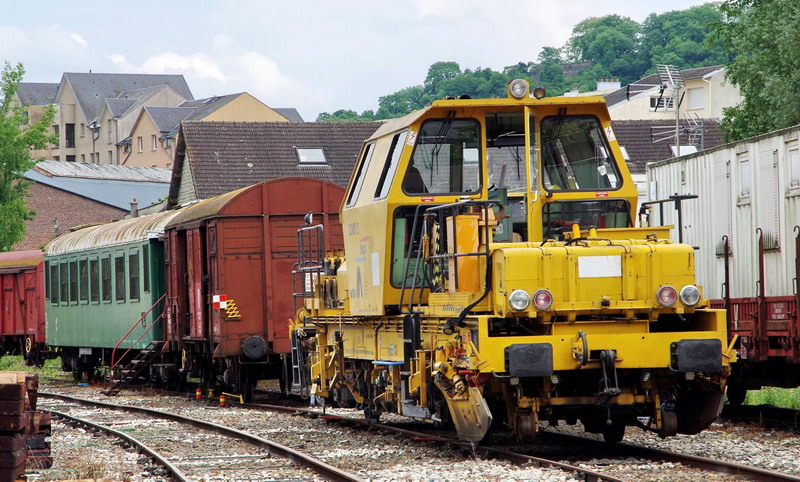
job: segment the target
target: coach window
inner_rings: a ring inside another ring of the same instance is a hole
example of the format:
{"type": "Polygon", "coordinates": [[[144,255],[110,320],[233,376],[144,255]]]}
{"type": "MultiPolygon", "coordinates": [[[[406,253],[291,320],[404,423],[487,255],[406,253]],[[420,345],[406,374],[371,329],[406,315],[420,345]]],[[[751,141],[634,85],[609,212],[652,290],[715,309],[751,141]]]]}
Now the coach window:
{"type": "Polygon", "coordinates": [[[95,258],[89,260],[89,268],[90,290],[90,300],[93,304],[99,302],[100,295],[99,270],[99,260],[95,258]]]}
{"type": "Polygon", "coordinates": [[[106,257],[101,260],[102,292],[102,300],[105,302],[110,302],[112,297],[111,290],[112,292],[111,279],[111,265],[109,257],[106,257]]]}
{"type": "Polygon", "coordinates": [[[50,281],[51,277],[50,272],[50,265],[49,261],[45,261],[44,264],[45,286],[45,299],[50,301],[50,294],[51,290],[50,285],[50,281]]]}
{"type": "Polygon", "coordinates": [[[119,255],[114,257],[115,288],[115,300],[118,302],[125,302],[125,262],[124,255],[119,255]]]}
{"type": "Polygon", "coordinates": [[[59,285],[58,266],[57,262],[52,262],[49,267],[49,277],[50,300],[52,304],[59,304],[59,285]]]}
{"type": "Polygon", "coordinates": [[[70,296],[69,300],[73,303],[77,303],[78,299],[78,286],[79,282],[78,277],[78,268],[76,259],[69,262],[69,274],[70,296]]]}
{"type": "Polygon", "coordinates": [[[79,265],[78,269],[79,273],[79,299],[82,303],[88,301],[89,293],[89,287],[88,260],[86,259],[79,260],[79,265]]]}
{"type": "Polygon", "coordinates": [[[59,298],[60,298],[61,303],[68,303],[69,297],[69,291],[68,266],[67,262],[59,263],[59,272],[60,294],[59,298]]]}
{"type": "Polygon", "coordinates": [[[143,273],[143,290],[146,294],[150,292],[150,280],[149,275],[150,271],[149,266],[149,246],[145,244],[142,248],[143,273]]]}
{"type": "Polygon", "coordinates": [[[128,266],[129,296],[130,300],[139,300],[140,295],[140,291],[139,252],[131,251],[128,257],[128,266]]]}
{"type": "Polygon", "coordinates": [[[385,199],[387,196],[396,172],[408,132],[406,130],[394,135],[375,193],[375,199],[385,199]]]}

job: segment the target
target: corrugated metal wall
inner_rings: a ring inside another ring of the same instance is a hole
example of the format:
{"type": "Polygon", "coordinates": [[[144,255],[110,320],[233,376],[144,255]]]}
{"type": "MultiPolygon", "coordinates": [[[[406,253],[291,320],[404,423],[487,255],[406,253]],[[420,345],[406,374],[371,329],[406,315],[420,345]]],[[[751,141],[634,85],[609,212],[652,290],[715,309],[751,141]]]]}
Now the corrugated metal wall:
{"type": "MultiPolygon", "coordinates": [[[[795,242],[793,228],[800,224],[800,125],[689,156],[653,163],[647,169],[650,200],[666,198],[673,194],[698,194],[700,199],[683,202],[683,241],[699,248],[696,252],[697,280],[704,286],[706,298],[719,298],[723,295],[724,265],[722,237],[726,235],[730,238],[732,255],[731,274],[731,297],[755,296],[757,292],[758,262],[758,227],[764,232],[764,243],[768,250],[765,256],[765,295],[770,296],[790,295],[794,293],[795,242]]],[[[677,215],[672,205],[665,205],[665,224],[677,224],[677,215]]],[[[673,239],[678,239],[677,233],[673,231],[673,239]]]]}

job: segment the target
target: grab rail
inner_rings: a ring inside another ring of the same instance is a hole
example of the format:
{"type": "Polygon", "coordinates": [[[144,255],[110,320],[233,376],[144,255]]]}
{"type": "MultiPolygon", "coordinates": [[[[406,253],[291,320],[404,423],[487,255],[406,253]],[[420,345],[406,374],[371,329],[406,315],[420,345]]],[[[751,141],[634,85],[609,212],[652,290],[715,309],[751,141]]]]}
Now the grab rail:
{"type": "MultiPolygon", "coordinates": [[[[165,293],[144,313],[141,316],[121,339],[116,344],[112,351],[110,368],[113,369],[116,365],[115,360],[115,356],[117,349],[123,342],[157,305],[166,298],[167,294],[165,293]]],[[[141,339],[144,335],[148,333],[164,315],[166,304],[164,309],[162,312],[153,322],[134,342],[118,360],[122,360],[141,339]]]]}

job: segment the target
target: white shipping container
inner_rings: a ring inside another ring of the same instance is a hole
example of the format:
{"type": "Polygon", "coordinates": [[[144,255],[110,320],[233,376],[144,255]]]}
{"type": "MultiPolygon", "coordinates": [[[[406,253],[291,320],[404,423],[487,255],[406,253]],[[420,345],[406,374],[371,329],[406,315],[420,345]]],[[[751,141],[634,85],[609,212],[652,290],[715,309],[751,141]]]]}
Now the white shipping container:
{"type": "MultiPolygon", "coordinates": [[[[756,296],[758,292],[758,228],[762,231],[766,252],[764,258],[765,296],[782,296],[795,294],[795,226],[800,225],[800,125],[693,154],[652,163],[646,168],[650,200],[664,199],[674,194],[697,194],[699,199],[684,201],[682,218],[684,242],[697,247],[696,256],[697,281],[704,287],[705,298],[716,299],[723,297],[724,265],[723,236],[729,236],[731,251],[730,295],[734,298],[756,296]]],[[[664,205],[664,224],[677,224],[677,213],[671,203],[664,205]]],[[[652,219],[658,224],[658,207],[653,207],[652,219]]],[[[676,241],[679,235],[675,230],[671,237],[676,241]]]]}

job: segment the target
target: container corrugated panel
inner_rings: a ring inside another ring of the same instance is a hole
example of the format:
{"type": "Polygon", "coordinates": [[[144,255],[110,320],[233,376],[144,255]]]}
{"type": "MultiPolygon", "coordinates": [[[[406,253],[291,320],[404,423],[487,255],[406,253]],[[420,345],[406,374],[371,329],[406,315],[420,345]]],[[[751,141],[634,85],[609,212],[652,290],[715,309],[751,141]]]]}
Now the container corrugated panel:
{"type": "Polygon", "coordinates": [[[119,221],[111,223],[80,229],[74,232],[63,234],[51,242],[46,249],[47,255],[52,256],[124,244],[148,239],[163,234],[164,228],[169,221],[178,214],[178,211],[168,211],[119,221]]]}
{"type": "MultiPolygon", "coordinates": [[[[648,166],[651,199],[663,199],[673,194],[698,194],[700,199],[683,202],[684,241],[699,248],[696,252],[697,280],[703,287],[706,298],[719,298],[723,296],[724,268],[722,237],[729,236],[732,254],[730,296],[737,298],[757,296],[758,262],[758,228],[763,232],[765,245],[764,268],[766,275],[765,296],[781,296],[793,294],[795,247],[793,227],[800,224],[800,151],[798,144],[800,128],[795,127],[691,155],[655,163],[648,166]]],[[[676,212],[671,205],[665,205],[665,222],[677,224],[676,212]]],[[[674,231],[673,240],[678,237],[674,231]]]]}

